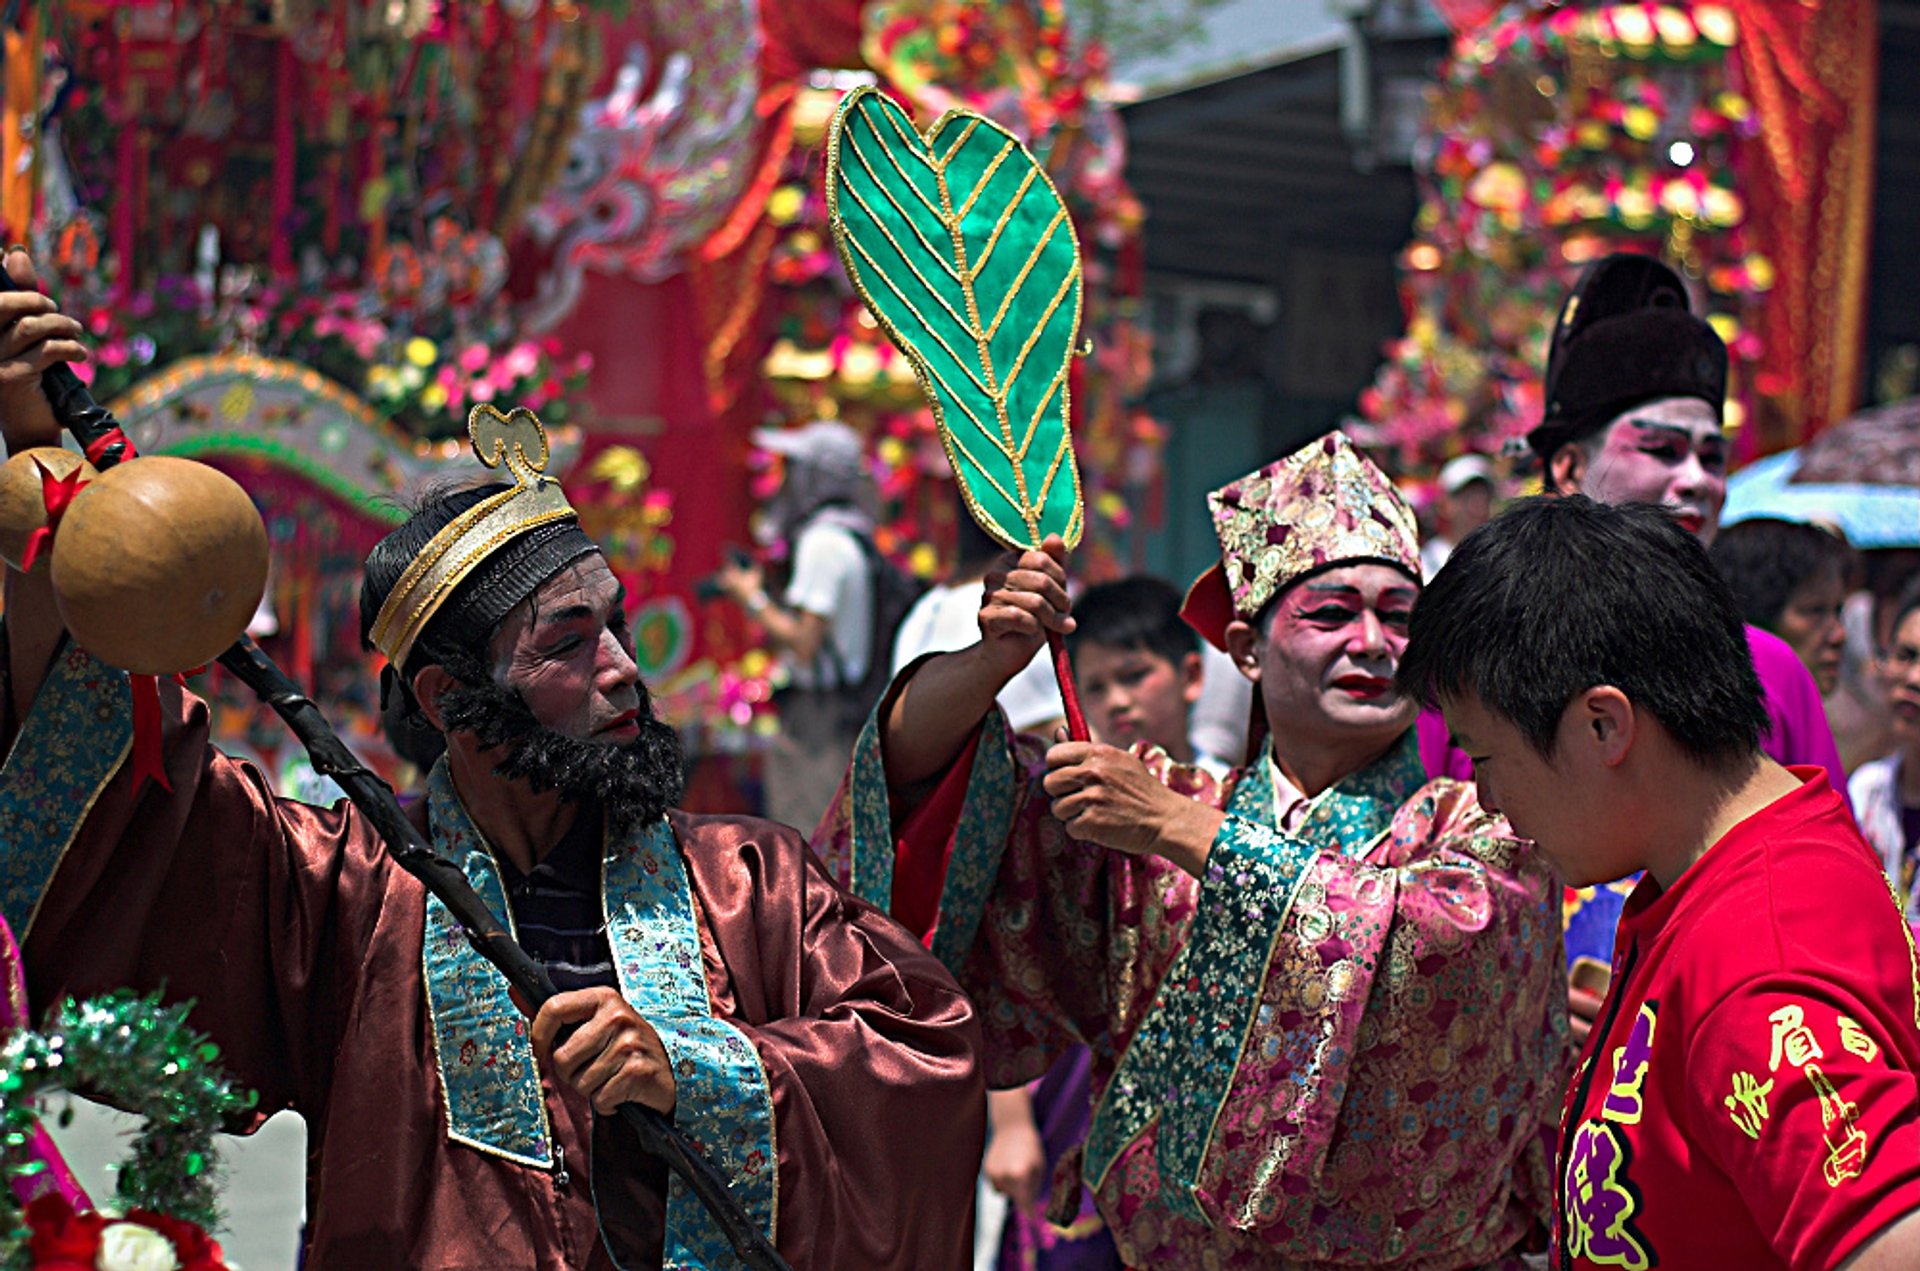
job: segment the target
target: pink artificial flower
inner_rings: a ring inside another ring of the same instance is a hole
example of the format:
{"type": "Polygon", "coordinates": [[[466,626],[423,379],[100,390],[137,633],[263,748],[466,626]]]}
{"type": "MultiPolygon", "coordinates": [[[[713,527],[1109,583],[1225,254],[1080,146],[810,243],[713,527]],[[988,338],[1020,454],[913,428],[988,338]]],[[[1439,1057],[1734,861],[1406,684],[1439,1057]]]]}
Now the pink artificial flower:
{"type": "Polygon", "coordinates": [[[514,346],[503,359],[504,368],[516,379],[522,378],[532,375],[538,366],[540,355],[535,346],[530,342],[522,341],[514,346]]]}

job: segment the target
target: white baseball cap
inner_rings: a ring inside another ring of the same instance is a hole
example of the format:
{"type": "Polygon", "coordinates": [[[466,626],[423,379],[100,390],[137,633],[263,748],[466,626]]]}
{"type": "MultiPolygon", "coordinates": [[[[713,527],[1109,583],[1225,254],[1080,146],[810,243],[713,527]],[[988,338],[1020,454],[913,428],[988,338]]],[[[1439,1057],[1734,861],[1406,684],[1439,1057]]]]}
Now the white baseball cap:
{"type": "Polygon", "coordinates": [[[1439,476],[1439,486],[1449,495],[1457,494],[1466,486],[1476,480],[1484,481],[1490,486],[1496,485],[1494,468],[1486,457],[1478,454],[1465,454],[1450,460],[1441,470],[1439,476]]]}
{"type": "Polygon", "coordinates": [[[823,471],[856,474],[861,470],[862,448],[859,433],[840,420],[821,419],[793,429],[765,428],[755,430],[751,436],[754,445],[793,461],[810,464],[823,471]]]}

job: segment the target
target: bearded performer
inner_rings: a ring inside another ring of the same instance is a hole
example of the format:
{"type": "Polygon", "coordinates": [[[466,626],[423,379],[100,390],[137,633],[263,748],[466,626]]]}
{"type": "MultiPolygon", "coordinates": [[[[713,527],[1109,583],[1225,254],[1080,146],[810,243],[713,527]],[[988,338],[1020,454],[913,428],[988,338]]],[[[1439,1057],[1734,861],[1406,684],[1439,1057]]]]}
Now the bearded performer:
{"type": "Polygon", "coordinates": [[[1391,685],[1421,577],[1414,517],[1382,472],[1334,434],[1211,495],[1223,559],[1193,586],[1186,617],[1253,681],[1270,731],[1251,765],[1216,780],[1150,746],[1042,745],[1010,734],[992,699],[1053,631],[1071,629],[1058,539],[988,583],[976,647],[914,664],[891,689],[862,739],[826,845],[863,894],[884,899],[953,968],[982,1011],[990,1087],[1028,1082],[1075,1041],[1092,1047],[1096,1106],[1084,1154],[1056,1172],[1052,1197],[1060,1223],[1089,1185],[1127,1266],[1184,1268],[1517,1266],[1517,1251],[1545,1237],[1553,1123],[1569,1066],[1556,887],[1537,852],[1477,804],[1472,784],[1424,777],[1413,729],[1416,707],[1391,685]]]}
{"type": "MultiPolygon", "coordinates": [[[[621,588],[544,467],[545,438],[527,413],[475,424],[515,480],[429,498],[366,562],[362,631],[388,660],[382,680],[446,735],[447,751],[408,815],[467,875],[562,989],[527,1026],[501,975],[470,948],[448,911],[396,862],[352,805],[321,809],[274,798],[262,773],[209,747],[206,705],[163,684],[165,789],[130,778],[128,680],[65,639],[44,570],[6,576],[9,759],[0,775],[0,909],[23,933],[34,1001],[130,985],[197,1002],[191,1022],[220,1042],[227,1070],[260,1093],[258,1120],[285,1107],[300,1111],[309,1129],[307,1265],[322,1268],[573,1268],[737,1266],[719,1228],[609,1114],[630,1100],[666,1113],[728,1177],[732,1195],[796,1268],[959,1268],[967,1263],[972,1181],[983,1135],[978,1023],[950,976],[890,919],[835,887],[795,831],[765,821],[678,813],[681,759],[673,731],[654,717],[636,670],[621,588]]],[[[0,407],[10,450],[57,441],[36,374],[50,359],[75,356],[78,330],[39,295],[0,294],[0,407]]]]}

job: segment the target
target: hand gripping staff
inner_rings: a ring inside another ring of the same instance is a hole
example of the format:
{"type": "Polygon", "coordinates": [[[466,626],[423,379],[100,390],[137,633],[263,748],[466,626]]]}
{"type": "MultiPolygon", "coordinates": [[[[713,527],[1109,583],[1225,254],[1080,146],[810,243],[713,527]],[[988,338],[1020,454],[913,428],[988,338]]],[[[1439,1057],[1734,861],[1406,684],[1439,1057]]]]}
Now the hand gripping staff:
{"type": "MultiPolygon", "coordinates": [[[[843,97],[830,126],[826,185],[831,230],[849,278],[874,317],[915,369],[970,514],[993,539],[1014,550],[1035,549],[1052,533],[1073,548],[1082,538],[1083,506],[1069,429],[1069,371],[1079,332],[1082,294],[1081,254],[1068,212],[1043,168],[1013,133],[972,110],[950,110],[922,136],[897,104],[870,86],[843,97]]],[[[1050,630],[1048,637],[1072,739],[1089,739],[1062,637],[1050,630]]]]}
{"type": "MultiPolygon", "coordinates": [[[[526,953],[474,890],[457,864],[434,851],[403,813],[390,787],[363,765],[343,743],[316,706],[245,634],[217,659],[279,714],[308,752],[316,771],[334,778],[376,830],[397,862],[446,905],[476,949],[537,1009],[557,992],[546,970],[526,953]]],[[[636,1103],[625,1103],[618,1111],[645,1151],[658,1158],[689,1187],[725,1233],[742,1265],[752,1271],[792,1271],[730,1195],[723,1175],[660,1113],[636,1103]]],[[[65,363],[45,370],[41,380],[55,415],[103,470],[127,456],[131,448],[112,414],[94,401],[88,389],[65,363]]],[[[13,281],[0,270],[0,289],[16,289],[13,281]]]]}

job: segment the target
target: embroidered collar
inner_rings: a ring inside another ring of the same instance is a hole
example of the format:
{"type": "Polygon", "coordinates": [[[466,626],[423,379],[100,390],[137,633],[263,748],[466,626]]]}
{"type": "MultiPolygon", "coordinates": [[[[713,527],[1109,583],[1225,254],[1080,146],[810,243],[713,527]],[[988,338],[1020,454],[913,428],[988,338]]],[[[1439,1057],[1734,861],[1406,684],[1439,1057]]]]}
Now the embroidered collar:
{"type": "MultiPolygon", "coordinates": [[[[610,950],[622,995],[654,1028],[673,1065],[680,1099],[674,1118],[727,1177],[733,1194],[771,1240],[777,1225],[777,1155],[771,1090],[756,1048],[734,1023],[713,1016],[693,891],[675,834],[663,817],[603,843],[599,881],[610,950]]],[[[505,978],[473,949],[444,905],[429,897],[423,943],[423,967],[450,1139],[538,1169],[552,1167],[551,1133],[541,1077],[533,1058],[525,1021],[509,1001],[505,978]]],[[[497,860],[456,795],[444,758],[428,779],[435,848],[459,863],[489,906],[512,922],[497,860]]],[[[667,1266],[703,1267],[733,1265],[730,1244],[697,1200],[677,1184],[669,1189],[665,1254],[667,1266]]]]}
{"type": "MultiPolygon", "coordinates": [[[[1322,841],[1330,837],[1350,857],[1363,854],[1386,832],[1397,809],[1426,781],[1415,729],[1410,728],[1380,759],[1336,783],[1310,800],[1296,831],[1322,841]]],[[[1229,815],[1279,828],[1274,781],[1277,775],[1269,736],[1256,760],[1245,768],[1227,809],[1229,815]]]]}

